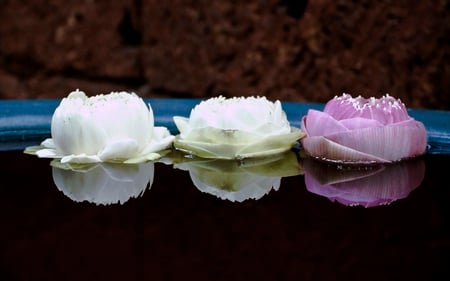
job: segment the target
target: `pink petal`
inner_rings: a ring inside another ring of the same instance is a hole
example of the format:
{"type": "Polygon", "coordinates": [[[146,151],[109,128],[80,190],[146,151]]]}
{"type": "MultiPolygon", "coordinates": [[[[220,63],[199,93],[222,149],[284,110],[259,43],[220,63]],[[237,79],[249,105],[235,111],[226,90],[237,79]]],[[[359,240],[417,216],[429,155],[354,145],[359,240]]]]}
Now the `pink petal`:
{"type": "Polygon", "coordinates": [[[303,131],[309,136],[320,136],[325,134],[329,134],[347,131],[345,127],[332,117],[328,114],[320,111],[314,110],[309,110],[306,117],[303,118],[301,126],[303,131]]]}
{"type": "Polygon", "coordinates": [[[405,126],[391,126],[375,127],[355,130],[347,132],[338,133],[324,136],[329,140],[343,146],[377,158],[385,159],[387,161],[398,161],[402,159],[414,157],[423,154],[426,148],[427,140],[425,128],[421,122],[414,121],[405,126]]]}
{"type": "Polygon", "coordinates": [[[349,95],[344,94],[340,97],[336,97],[327,102],[325,106],[323,111],[329,114],[335,118],[337,120],[347,119],[350,118],[357,117],[360,115],[359,114],[355,108],[353,102],[348,101],[348,99],[352,97],[349,95]]]}
{"type": "Polygon", "coordinates": [[[307,153],[313,157],[319,158],[323,160],[334,162],[343,163],[380,163],[389,162],[388,160],[369,154],[344,146],[336,142],[330,140],[322,136],[316,136],[312,137],[306,137],[300,140],[304,149],[307,153]]]}
{"type": "Polygon", "coordinates": [[[357,117],[354,118],[341,120],[340,124],[347,128],[349,130],[359,129],[363,128],[372,127],[376,127],[383,126],[383,124],[376,120],[357,117]]]}

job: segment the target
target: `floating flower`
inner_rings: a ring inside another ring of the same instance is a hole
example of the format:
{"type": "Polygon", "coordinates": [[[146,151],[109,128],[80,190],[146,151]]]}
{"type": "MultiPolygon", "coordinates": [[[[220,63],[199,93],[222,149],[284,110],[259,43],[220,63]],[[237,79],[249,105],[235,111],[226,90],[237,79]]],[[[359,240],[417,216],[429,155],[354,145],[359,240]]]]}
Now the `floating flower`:
{"type": "Polygon", "coordinates": [[[290,150],[294,143],[304,135],[300,129],[291,127],[283,110],[280,101],[270,102],[264,97],[237,97],[228,99],[221,96],[203,101],[192,109],[189,118],[175,116],[174,121],[180,133],[173,142],[176,149],[204,158],[232,159],[264,156],[290,150]]]}
{"type": "Polygon", "coordinates": [[[113,92],[109,94],[87,97],[84,92],[76,90],[63,99],[53,114],[51,122],[51,138],[46,140],[38,147],[29,147],[24,152],[33,153],[40,157],[53,158],[60,158],[62,163],[124,162],[129,163],[143,162],[161,157],[159,152],[171,146],[174,138],[165,127],[155,127],[153,113],[150,105],[146,105],[143,100],[134,93],[120,92],[113,92]]]}
{"type": "Polygon", "coordinates": [[[352,166],[329,164],[307,157],[303,159],[304,177],[307,190],[312,193],[326,197],[332,201],[336,201],[344,205],[353,206],[373,207],[381,205],[387,205],[397,200],[405,198],[416,188],[420,185],[424,178],[425,172],[425,165],[422,159],[412,159],[392,164],[360,166],[352,166]]]}
{"type": "Polygon", "coordinates": [[[301,141],[304,150],[311,156],[325,160],[347,163],[386,163],[414,157],[425,153],[427,142],[426,130],[423,124],[409,116],[406,107],[400,100],[387,95],[379,99],[373,98],[366,99],[360,96],[354,98],[348,94],[343,94],[342,96],[336,97],[327,103],[323,111],[311,110],[302,119],[301,129],[307,134],[301,141]]]}
{"type": "Polygon", "coordinates": [[[56,159],[51,162],[52,168],[53,180],[58,189],[75,202],[81,202],[85,201],[99,205],[117,204],[118,203],[122,204],[132,198],[136,198],[142,195],[146,189],[151,187],[154,177],[154,163],[150,161],[144,163],[134,164],[112,163],[105,163],[77,164],[73,165],[67,164],[63,164],[56,159]]]}
{"type": "Polygon", "coordinates": [[[268,156],[242,160],[241,161],[226,159],[214,159],[178,157],[179,159],[174,161],[174,168],[189,172],[193,184],[202,192],[208,193],[221,199],[236,202],[241,202],[251,199],[258,200],[273,190],[277,191],[280,186],[282,177],[294,176],[304,173],[297,160],[296,154],[292,151],[288,151],[283,153],[268,156]]]}

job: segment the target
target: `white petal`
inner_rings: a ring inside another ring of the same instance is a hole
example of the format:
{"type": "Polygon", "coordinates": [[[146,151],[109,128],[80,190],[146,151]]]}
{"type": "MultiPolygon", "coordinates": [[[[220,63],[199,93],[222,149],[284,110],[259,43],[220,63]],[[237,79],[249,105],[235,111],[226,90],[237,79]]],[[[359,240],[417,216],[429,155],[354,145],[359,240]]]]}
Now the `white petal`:
{"type": "Polygon", "coordinates": [[[54,149],[42,149],[37,151],[36,150],[36,155],[41,158],[61,158],[62,156],[58,154],[58,152],[54,149]]]}
{"type": "Polygon", "coordinates": [[[146,162],[150,161],[154,161],[159,159],[163,156],[159,153],[149,153],[147,154],[141,155],[137,157],[128,159],[123,162],[125,164],[137,164],[146,162]]]}
{"type": "Polygon", "coordinates": [[[178,135],[173,144],[175,148],[200,157],[207,158],[232,159],[237,158],[260,157],[278,153],[291,149],[294,143],[304,135],[298,128],[292,128],[292,133],[265,137],[263,137],[246,132],[236,131],[226,131],[213,128],[204,128],[204,129],[192,131],[189,139],[182,139],[178,135]]]}
{"type": "Polygon", "coordinates": [[[123,139],[119,139],[114,141],[110,141],[103,150],[99,153],[99,157],[102,161],[106,161],[116,159],[125,159],[130,158],[135,156],[138,152],[139,147],[137,141],[134,139],[128,138],[123,139]]]}
{"type": "Polygon", "coordinates": [[[172,118],[177,128],[181,135],[183,135],[183,136],[189,132],[189,119],[184,117],[176,116],[172,118]]]}
{"type": "Polygon", "coordinates": [[[68,155],[61,158],[61,163],[96,163],[101,162],[101,159],[96,155],[92,155],[80,154],[78,155],[68,155]]]}
{"type": "Polygon", "coordinates": [[[56,147],[52,138],[48,138],[46,139],[40,144],[46,148],[49,148],[56,149],[56,147]]]}

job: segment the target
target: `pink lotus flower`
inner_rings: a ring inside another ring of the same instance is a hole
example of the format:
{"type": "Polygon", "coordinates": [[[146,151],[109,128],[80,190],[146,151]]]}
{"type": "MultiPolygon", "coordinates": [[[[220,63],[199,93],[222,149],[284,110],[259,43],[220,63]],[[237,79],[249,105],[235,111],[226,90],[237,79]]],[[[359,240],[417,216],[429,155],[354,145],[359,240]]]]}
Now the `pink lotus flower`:
{"type": "Polygon", "coordinates": [[[373,97],[368,99],[359,96],[355,98],[348,94],[344,94],[331,100],[325,105],[323,112],[315,110],[309,110],[306,116],[302,117],[301,129],[306,133],[306,137],[302,138],[301,142],[304,149],[310,156],[328,161],[347,163],[388,163],[418,156],[425,153],[427,142],[426,129],[422,123],[409,116],[406,107],[400,100],[387,95],[378,99],[373,97]]]}
{"type": "Polygon", "coordinates": [[[329,164],[307,157],[302,162],[304,173],[305,184],[308,191],[315,194],[326,197],[332,201],[336,201],[344,205],[351,206],[375,207],[376,206],[389,204],[397,200],[405,198],[416,188],[422,183],[425,175],[425,164],[422,159],[414,159],[393,164],[381,165],[359,166],[350,166],[329,164]]]}

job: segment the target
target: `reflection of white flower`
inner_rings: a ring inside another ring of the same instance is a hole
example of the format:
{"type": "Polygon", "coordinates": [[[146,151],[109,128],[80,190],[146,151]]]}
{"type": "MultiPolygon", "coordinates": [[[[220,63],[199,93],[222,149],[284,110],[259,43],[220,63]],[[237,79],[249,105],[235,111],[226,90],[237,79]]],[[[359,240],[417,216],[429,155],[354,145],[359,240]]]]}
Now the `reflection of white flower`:
{"type": "Polygon", "coordinates": [[[174,168],[189,171],[190,176],[193,183],[200,191],[214,195],[224,200],[228,200],[234,202],[242,202],[249,199],[253,199],[257,200],[269,193],[272,189],[276,191],[279,189],[282,177],[301,174],[302,170],[297,161],[296,154],[292,152],[269,156],[266,158],[258,158],[258,160],[246,161],[240,161],[217,159],[187,159],[183,162],[174,164],[174,168]]]}
{"type": "Polygon", "coordinates": [[[64,98],[54,112],[51,123],[51,132],[52,138],[44,141],[41,145],[41,149],[34,149],[36,154],[40,157],[55,158],[60,158],[62,163],[125,162],[142,162],[160,157],[156,153],[169,147],[174,138],[165,127],[154,127],[154,119],[152,109],[145,104],[143,100],[133,93],[121,92],[113,92],[109,94],[87,97],[85,93],[77,90],[71,93],[68,97],[64,98]]]}
{"type": "Polygon", "coordinates": [[[142,195],[146,189],[151,187],[154,177],[154,162],[148,162],[137,164],[106,163],[86,164],[86,168],[74,168],[69,165],[59,163],[61,162],[52,161],[53,177],[56,187],[68,197],[74,201],[78,202],[87,201],[93,203],[104,205],[118,203],[122,204],[131,198],[135,198],[142,195]]]}
{"type": "Polygon", "coordinates": [[[238,158],[258,157],[278,153],[289,150],[297,140],[304,135],[298,128],[291,127],[279,101],[271,102],[264,97],[233,98],[227,99],[221,96],[203,101],[192,110],[189,118],[175,116],[174,121],[180,133],[176,138],[174,144],[176,149],[205,158],[233,159],[238,158]]]}

